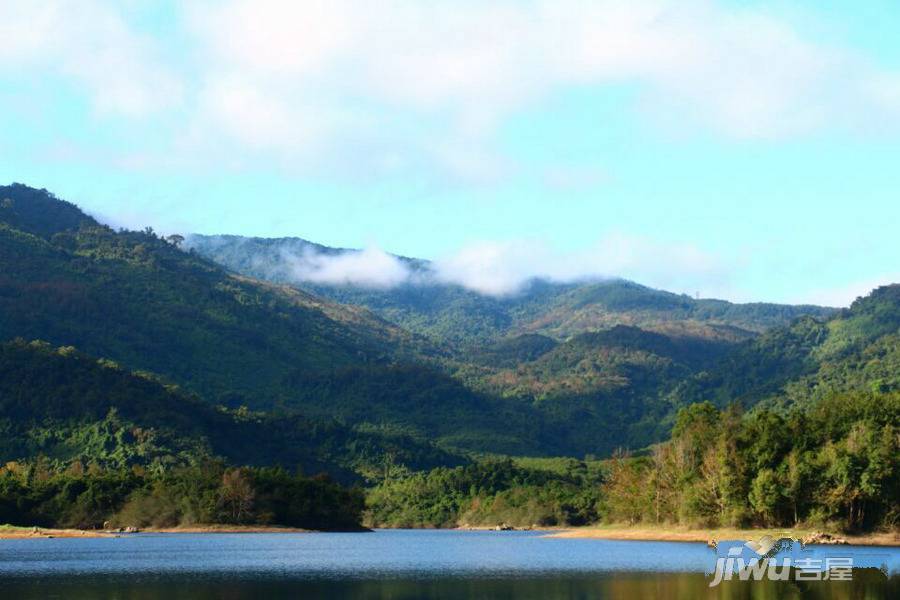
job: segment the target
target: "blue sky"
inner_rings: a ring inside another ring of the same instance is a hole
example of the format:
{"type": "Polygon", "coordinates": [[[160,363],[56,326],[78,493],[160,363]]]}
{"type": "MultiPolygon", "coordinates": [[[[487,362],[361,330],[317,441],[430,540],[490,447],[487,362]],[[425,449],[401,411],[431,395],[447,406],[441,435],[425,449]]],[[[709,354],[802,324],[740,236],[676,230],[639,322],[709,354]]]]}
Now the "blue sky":
{"type": "Polygon", "coordinates": [[[899,281],[900,212],[900,6],[890,0],[793,2],[673,0],[383,2],[231,0],[220,2],[8,2],[0,2],[0,180],[44,187],[114,224],[165,231],[304,237],[321,243],[437,259],[452,279],[498,294],[532,274],[563,279],[594,275],[622,276],[675,291],[734,299],[845,304],[878,284],[899,281]]]}

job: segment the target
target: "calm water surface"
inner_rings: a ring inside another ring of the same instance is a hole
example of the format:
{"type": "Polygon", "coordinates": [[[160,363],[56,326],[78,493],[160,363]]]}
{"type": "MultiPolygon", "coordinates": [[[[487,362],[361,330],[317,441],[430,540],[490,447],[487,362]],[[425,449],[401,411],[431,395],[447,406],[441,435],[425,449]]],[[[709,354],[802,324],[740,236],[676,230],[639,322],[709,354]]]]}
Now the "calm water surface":
{"type": "MultiPolygon", "coordinates": [[[[703,544],[548,538],[537,532],[389,531],[370,533],[262,534],[143,534],[118,538],[0,540],[0,598],[201,598],[293,598],[316,597],[343,598],[669,598],[900,598],[900,548],[841,547],[840,556],[853,556],[855,565],[876,568],[855,571],[852,582],[727,582],[712,590],[708,586],[717,555],[703,544]]],[[[813,547],[810,555],[822,557],[834,552],[834,547],[813,547]]]]}

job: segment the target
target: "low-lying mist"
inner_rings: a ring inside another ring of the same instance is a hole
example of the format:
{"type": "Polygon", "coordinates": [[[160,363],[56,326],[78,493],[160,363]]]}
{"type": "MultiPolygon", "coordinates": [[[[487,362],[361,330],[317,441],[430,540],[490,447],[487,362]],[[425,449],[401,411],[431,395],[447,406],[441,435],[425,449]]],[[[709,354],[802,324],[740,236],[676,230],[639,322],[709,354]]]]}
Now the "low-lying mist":
{"type": "Polygon", "coordinates": [[[685,244],[665,244],[642,238],[614,235],[602,239],[588,248],[563,252],[538,241],[485,241],[473,243],[430,261],[396,256],[374,245],[358,250],[328,248],[297,238],[266,239],[217,236],[188,236],[187,247],[228,245],[229,252],[241,253],[240,261],[267,278],[287,282],[353,286],[376,289],[388,289],[403,285],[458,285],[483,295],[502,296],[518,293],[530,280],[541,279],[558,283],[616,278],[626,278],[657,287],[679,291],[722,289],[727,277],[720,263],[694,246],[685,244]]]}

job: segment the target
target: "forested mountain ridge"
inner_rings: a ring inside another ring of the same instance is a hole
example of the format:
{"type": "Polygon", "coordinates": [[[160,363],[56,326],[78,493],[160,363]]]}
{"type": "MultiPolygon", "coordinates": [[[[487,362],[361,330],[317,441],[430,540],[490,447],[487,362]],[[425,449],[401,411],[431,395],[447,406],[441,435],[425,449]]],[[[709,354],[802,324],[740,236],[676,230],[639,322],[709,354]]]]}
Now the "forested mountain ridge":
{"type": "Polygon", "coordinates": [[[386,456],[413,469],[461,463],[461,458],[448,454],[423,441],[388,432],[362,432],[330,419],[311,420],[295,414],[269,414],[212,405],[172,385],[166,385],[146,374],[134,374],[111,360],[94,358],[69,347],[54,347],[45,342],[16,340],[0,346],[0,461],[42,456],[56,464],[95,464],[112,469],[139,465],[146,468],[184,466],[219,457],[231,464],[267,466],[280,465],[310,474],[326,472],[346,481],[357,481],[369,474],[378,474],[386,456]]]}
{"type": "Polygon", "coordinates": [[[619,279],[563,283],[534,280],[526,283],[522,291],[502,296],[491,296],[467,289],[458,284],[435,281],[431,263],[420,259],[397,257],[415,276],[411,281],[388,287],[375,288],[359,285],[314,283],[303,278],[306,267],[318,257],[349,255],[359,251],[324,246],[298,238],[252,238],[232,235],[210,236],[193,234],[187,236],[186,244],[197,252],[237,272],[254,277],[291,285],[343,303],[365,306],[390,321],[435,340],[465,347],[525,333],[537,333],[561,341],[578,334],[624,324],[681,336],[689,336],[738,341],[775,326],[784,325],[802,315],[829,316],[834,309],[807,305],[797,306],[762,303],[736,304],[720,300],[699,299],[654,289],[619,279]]]}
{"type": "MultiPolygon", "coordinates": [[[[410,305],[422,319],[440,318],[443,326],[454,330],[469,308],[444,320],[443,298],[463,299],[452,311],[472,305],[474,315],[457,334],[429,339],[391,322],[385,311],[342,304],[279,282],[264,282],[230,272],[174,239],[162,239],[151,231],[114,231],[45,191],[14,184],[0,189],[0,339],[43,340],[117,362],[127,371],[147,371],[211,405],[295,414],[318,420],[340,419],[350,427],[368,431],[398,433],[438,442],[448,449],[520,455],[607,455],[619,447],[640,448],[666,437],[676,408],[686,402],[714,399],[725,405],[732,397],[752,405],[761,389],[715,391],[715,373],[753,373],[752,350],[770,339],[799,337],[806,326],[818,332],[831,310],[809,307],[813,317],[802,317],[787,328],[773,327],[760,337],[754,331],[803,313],[807,308],[700,301],[622,281],[560,285],[537,280],[521,295],[502,298],[481,296],[457,286],[409,285],[398,291],[344,290],[347,294],[380,294],[386,304],[413,293],[423,304],[410,305]],[[483,342],[474,346],[467,331],[484,329],[483,342]],[[483,327],[482,316],[496,325],[483,327]]],[[[792,374],[798,367],[787,357],[776,362],[792,374]]],[[[428,263],[409,259],[410,269],[427,270],[428,263]]],[[[777,377],[768,377],[761,385],[777,386],[777,377]]]]}
{"type": "Polygon", "coordinates": [[[646,444],[647,439],[631,440],[623,434],[590,439],[589,431],[606,428],[593,404],[579,422],[570,422],[568,410],[546,410],[527,399],[501,396],[468,387],[452,375],[454,362],[444,363],[435,345],[358,307],[346,307],[302,291],[231,274],[217,265],[150,232],[113,231],[42,190],[16,185],[0,188],[0,339],[45,340],[54,346],[72,346],[87,354],[111,359],[130,371],[147,371],[198,395],[209,404],[269,411],[278,408],[317,418],[343,418],[347,423],[382,430],[400,431],[458,448],[514,454],[606,453],[618,445],[646,444]]]}
{"type": "MultiPolygon", "coordinates": [[[[488,298],[454,285],[407,284],[393,290],[291,285],[231,272],[173,238],[163,239],[151,231],[114,231],[43,190],[16,185],[0,188],[0,466],[0,521],[96,526],[108,518],[124,523],[275,522],[341,528],[359,523],[363,496],[322,479],[300,475],[324,470],[343,481],[378,483],[370,498],[371,523],[432,526],[503,519],[522,524],[578,524],[606,518],[657,521],[663,507],[683,522],[784,524],[801,519],[869,528],[896,522],[898,399],[900,384],[900,284],[880,288],[845,310],[698,300],[618,280],[560,285],[536,280],[520,295],[488,298]],[[621,457],[621,448],[637,451],[638,458],[602,462],[572,458],[482,462],[483,455],[621,457]],[[818,498],[804,496],[813,468],[825,474],[818,498]],[[792,441],[808,422],[818,429],[792,441]],[[245,511],[242,498],[256,498],[255,510],[245,511]],[[692,464],[680,454],[693,443],[692,464]],[[557,469],[548,475],[541,460],[557,469]]],[[[406,258],[409,269],[426,273],[429,263],[406,258]]]]}
{"type": "Polygon", "coordinates": [[[453,465],[462,462],[427,444],[406,438],[359,432],[333,422],[312,422],[296,415],[271,415],[213,407],[177,389],[125,370],[112,361],[87,356],[70,347],[55,348],[44,342],[16,341],[0,345],[0,523],[27,526],[97,528],[195,525],[217,523],[277,524],[316,529],[358,529],[365,500],[358,488],[349,489],[334,482],[332,476],[345,484],[381,478],[386,464],[453,465]]]}
{"type": "Polygon", "coordinates": [[[57,345],[71,345],[91,354],[112,358],[132,368],[156,372],[209,398],[230,405],[273,406],[290,396],[282,382],[287,372],[324,370],[363,363],[383,363],[432,351],[426,342],[360,308],[341,306],[301,291],[253,281],[231,275],[210,261],[181,250],[150,232],[113,231],[47,193],[18,185],[0,188],[0,338],[43,339],[57,345]]]}
{"type": "Polygon", "coordinates": [[[762,402],[782,404],[805,403],[841,392],[873,391],[882,393],[900,390],[900,283],[878,288],[829,319],[821,320],[810,317],[799,319],[787,327],[774,329],[730,351],[712,368],[686,380],[675,394],[676,404],[686,404],[701,400],[711,400],[722,406],[735,401],[750,406],[762,402]]]}
{"type": "Polygon", "coordinates": [[[623,279],[559,283],[533,279],[518,292],[501,296],[485,295],[439,279],[429,261],[395,256],[409,273],[408,279],[391,287],[344,283],[324,284],[303,279],[330,260],[355,256],[356,251],[319,245],[299,238],[275,239],[189,235],[186,244],[194,251],[246,275],[278,282],[346,303],[365,306],[387,320],[429,337],[449,353],[441,362],[454,377],[483,396],[518,400],[521,411],[534,408],[550,419],[556,436],[561,431],[568,443],[554,446],[576,452],[609,453],[617,446],[638,447],[665,437],[673,415],[672,392],[683,382],[714,366],[732,348],[804,315],[825,318],[836,311],[823,307],[768,304],[735,304],[718,300],[698,299],[653,289],[623,279]]]}

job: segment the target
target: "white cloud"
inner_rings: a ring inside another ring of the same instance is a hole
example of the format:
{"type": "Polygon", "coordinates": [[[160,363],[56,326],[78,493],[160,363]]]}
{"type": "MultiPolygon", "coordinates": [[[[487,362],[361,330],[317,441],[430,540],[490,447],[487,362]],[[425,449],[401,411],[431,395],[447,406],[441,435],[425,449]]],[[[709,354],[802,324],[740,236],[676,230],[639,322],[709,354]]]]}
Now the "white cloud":
{"type": "Polygon", "coordinates": [[[132,3],[115,4],[89,0],[47,0],[40,2],[0,1],[0,71],[50,72],[70,79],[85,90],[98,110],[141,117],[172,108],[173,144],[186,165],[204,156],[211,164],[237,166],[262,156],[296,170],[330,170],[341,173],[447,172],[464,180],[491,181],[517,170],[496,140],[509,116],[539,105],[543,99],[566,89],[631,84],[638,90],[639,108],[655,122],[683,131],[710,130],[724,137],[747,139],[794,136],[831,126],[880,131],[900,126],[900,73],[880,68],[866,57],[823,44],[802,34],[802,13],[782,18],[763,5],[735,6],[708,0],[492,0],[383,0],[196,0],[176,5],[182,14],[164,38],[145,33],[133,22],[132,3]]]}
{"type": "Polygon", "coordinates": [[[589,248],[562,253],[536,241],[486,242],[472,244],[449,256],[435,261],[434,266],[438,279],[491,295],[515,294],[529,279],[536,278],[565,282],[594,278],[621,277],[656,287],[679,290],[692,290],[701,287],[706,290],[723,289],[728,279],[726,268],[717,260],[691,244],[657,242],[650,239],[616,234],[605,237],[589,248]]]}
{"type": "Polygon", "coordinates": [[[478,242],[463,248],[454,254],[437,260],[434,265],[437,279],[445,283],[454,283],[475,291],[489,295],[504,295],[516,292],[529,277],[536,275],[535,270],[543,270],[535,261],[537,251],[527,243],[507,242],[478,242]]]}
{"type": "Polygon", "coordinates": [[[329,254],[307,251],[297,254],[283,253],[284,268],[287,275],[298,281],[307,281],[324,284],[352,284],[372,288],[389,288],[407,282],[410,276],[410,271],[398,258],[374,247],[358,251],[354,251],[337,254],[329,254]]]}
{"type": "Polygon", "coordinates": [[[681,291],[702,288],[706,290],[723,289],[728,279],[725,266],[690,244],[654,242],[645,238],[613,235],[599,241],[591,247],[580,251],[561,252],[538,242],[526,241],[492,242],[487,241],[471,243],[432,262],[428,271],[413,270],[402,260],[377,248],[335,254],[314,251],[306,247],[296,250],[283,250],[276,264],[253,264],[256,269],[269,270],[270,275],[299,282],[306,281],[327,284],[351,284],[365,287],[388,288],[399,285],[436,283],[455,284],[486,295],[499,296],[515,294],[529,281],[536,278],[560,282],[602,278],[621,277],[656,287],[681,291]]]}
{"type": "Polygon", "coordinates": [[[896,115],[900,115],[900,73],[877,73],[869,76],[864,82],[865,88],[874,101],[879,107],[896,115]]]}
{"type": "Polygon", "coordinates": [[[343,0],[234,0],[224,3],[194,3],[189,20],[206,56],[199,109],[242,140],[284,151],[288,148],[312,154],[342,150],[327,147],[334,138],[350,146],[373,135],[387,141],[377,145],[392,147],[393,164],[421,165],[416,155],[468,179],[485,180],[511,170],[491,144],[497,129],[506,117],[565,87],[631,83],[639,85],[643,107],[658,121],[673,127],[703,126],[735,139],[795,135],[846,120],[848,109],[871,121],[897,111],[896,73],[883,72],[842,50],[824,47],[802,36],[792,25],[761,8],[727,8],[710,0],[634,0],[499,2],[390,0],[378,3],[343,0]],[[437,120],[438,125],[411,133],[403,130],[411,115],[437,120]],[[237,80],[250,87],[232,88],[222,83],[237,80]],[[359,112],[367,114],[367,126],[360,127],[359,112]]]}
{"type": "Polygon", "coordinates": [[[166,66],[159,55],[159,42],[149,36],[138,34],[112,5],[90,1],[51,0],[39,2],[0,1],[0,70],[16,70],[22,73],[48,72],[70,79],[85,90],[97,110],[101,112],[140,116],[177,105],[182,97],[183,85],[175,71],[166,66]]]}

